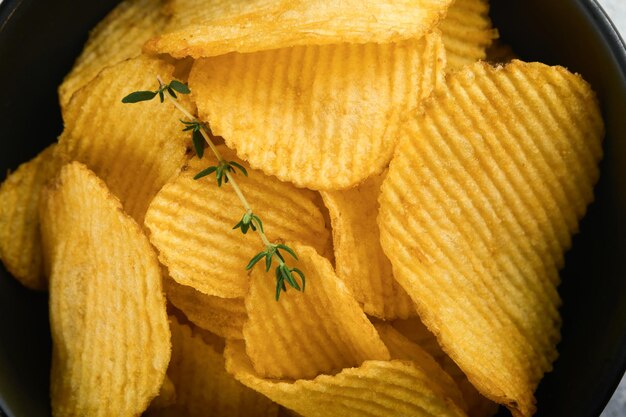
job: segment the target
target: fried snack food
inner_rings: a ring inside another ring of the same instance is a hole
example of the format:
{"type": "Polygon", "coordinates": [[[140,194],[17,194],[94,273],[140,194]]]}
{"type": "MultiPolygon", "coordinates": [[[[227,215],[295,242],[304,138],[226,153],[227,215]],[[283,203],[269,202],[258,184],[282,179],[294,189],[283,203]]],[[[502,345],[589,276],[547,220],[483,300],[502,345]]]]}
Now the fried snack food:
{"type": "Polygon", "coordinates": [[[124,0],[97,25],[91,32],[81,54],[77,59],[72,69],[58,89],[59,101],[62,108],[66,107],[74,93],[93,79],[104,68],[140,55],[144,44],[147,40],[160,33],[167,21],[166,17],[161,11],[164,0],[124,0]]]}
{"type": "Polygon", "coordinates": [[[272,274],[256,267],[252,272],[250,291],[245,300],[248,317],[243,329],[246,351],[251,360],[256,372],[260,377],[289,379],[312,378],[323,373],[331,373],[347,367],[358,366],[367,359],[389,360],[389,352],[373,327],[343,282],[336,276],[330,263],[312,248],[296,243],[289,245],[299,257],[292,265],[302,271],[309,283],[303,292],[289,291],[281,296],[279,302],[274,298],[276,283],[272,274]],[[268,333],[278,335],[268,338],[268,333]]]}
{"type": "Polygon", "coordinates": [[[143,415],[149,414],[152,410],[158,410],[169,407],[175,405],[176,401],[176,389],[173,383],[170,378],[166,374],[159,392],[158,396],[154,398],[150,404],[148,409],[143,415]]]}
{"type": "Polygon", "coordinates": [[[515,61],[505,67],[492,67],[484,63],[478,63],[448,77],[446,85],[425,104],[407,123],[382,189],[379,219],[382,247],[392,263],[395,276],[416,303],[422,320],[437,337],[443,348],[484,396],[508,407],[515,416],[531,416],[535,410],[534,391],[544,373],[550,369],[555,358],[560,326],[558,285],[564,252],[571,246],[571,237],[593,196],[593,187],[599,175],[598,164],[602,154],[603,123],[594,93],[585,81],[561,67],[515,61]]]}
{"type": "Polygon", "coordinates": [[[378,212],[378,198],[385,173],[372,177],[355,188],[342,191],[321,192],[322,197],[331,217],[336,273],[350,289],[355,299],[361,304],[363,309],[368,315],[387,320],[410,317],[417,315],[413,302],[393,276],[391,264],[384,254],[380,245],[379,230],[376,224],[372,225],[367,219],[376,219],[378,212]]]}
{"type": "Polygon", "coordinates": [[[56,155],[56,145],[51,145],[31,160],[19,166],[15,172],[9,174],[7,178],[0,186],[0,259],[8,271],[23,285],[32,289],[42,290],[47,288],[47,281],[45,277],[39,225],[39,205],[41,188],[51,179],[55,177],[61,167],[61,163],[56,155]]]}
{"type": "Polygon", "coordinates": [[[421,39],[385,44],[309,46],[275,50],[251,54],[233,54],[195,61],[189,79],[189,83],[197,105],[200,119],[210,123],[215,134],[223,136],[227,145],[237,151],[237,155],[255,168],[301,187],[317,190],[335,190],[349,188],[382,171],[391,158],[396,141],[394,131],[399,124],[394,119],[398,114],[417,106],[444,77],[445,55],[439,32],[434,32],[421,39]]]}
{"type": "MultiPolygon", "coordinates": [[[[180,284],[190,286],[205,294],[225,298],[245,297],[249,286],[249,279],[245,266],[259,250],[259,238],[253,232],[245,235],[233,228],[240,220],[244,210],[234,190],[228,186],[218,187],[214,177],[195,180],[194,176],[204,169],[218,162],[212,155],[205,155],[203,159],[192,158],[181,174],[163,187],[149,207],[145,223],[151,234],[151,241],[159,251],[161,262],[167,266],[171,277],[180,284]]],[[[330,238],[322,215],[315,203],[315,196],[313,191],[295,188],[292,184],[281,182],[258,171],[248,170],[248,176],[237,173],[237,182],[254,211],[262,216],[264,228],[269,240],[297,240],[311,245],[321,252],[326,251],[330,238]]],[[[220,150],[226,160],[244,163],[236,158],[233,152],[222,146],[220,150]]]]}
{"type": "Polygon", "coordinates": [[[243,298],[223,298],[204,294],[191,287],[179,284],[174,280],[167,277],[164,281],[164,286],[167,298],[178,309],[193,323],[197,326],[224,338],[244,339],[242,331],[247,315],[243,298]]]}
{"type": "Polygon", "coordinates": [[[475,62],[486,58],[486,50],[498,36],[498,31],[493,28],[489,15],[489,0],[456,0],[448,10],[446,18],[441,21],[439,28],[442,32],[446,53],[448,71],[453,71],[475,62]]]}
{"type": "Polygon", "coordinates": [[[265,0],[238,1],[221,0],[208,5],[204,0],[173,0],[168,10],[173,14],[172,25],[165,33],[150,40],[145,46],[145,50],[152,53],[167,53],[176,58],[191,56],[195,58],[218,56],[232,52],[246,53],[306,45],[323,45],[345,43],[390,43],[419,38],[429,32],[445,14],[453,0],[407,0],[388,2],[373,0],[292,0],[269,2],[265,0]]]}
{"type": "Polygon", "coordinates": [[[445,388],[439,385],[423,369],[411,362],[403,361],[366,361],[358,368],[348,368],[335,375],[321,375],[312,380],[300,380],[294,381],[263,379],[256,374],[249,359],[246,355],[243,341],[227,340],[225,353],[226,369],[245,385],[265,395],[269,398],[305,417],[352,417],[356,415],[365,415],[373,417],[391,417],[418,416],[431,417],[465,416],[464,412],[448,397],[445,388]]]}
{"type": "Polygon", "coordinates": [[[123,212],[119,200],[110,193],[105,184],[82,164],[74,162],[63,167],[56,181],[43,191],[41,200],[41,224],[44,253],[50,265],[50,320],[53,345],[51,380],[51,396],[53,416],[135,416],[143,412],[160,390],[170,358],[170,335],[161,283],[161,270],[154,250],[136,222],[123,212]]]}
{"type": "Polygon", "coordinates": [[[153,90],[157,84],[156,76],[161,76],[166,83],[172,76],[174,67],[158,59],[137,57],[105,69],[93,80],[75,94],[63,113],[65,129],[59,141],[59,152],[66,161],[76,160],[85,164],[105,181],[110,190],[121,200],[125,210],[141,225],[148,206],[155,195],[168,180],[179,171],[186,160],[188,140],[177,118],[172,116],[172,108],[155,101],[133,106],[120,102],[124,95],[135,90],[153,90]]]}
{"type": "Polygon", "coordinates": [[[224,342],[216,336],[180,322],[176,317],[170,316],[170,322],[172,337],[172,358],[167,372],[176,387],[177,396],[175,404],[147,414],[148,417],[202,417],[206,416],[219,417],[276,417],[278,413],[278,405],[262,395],[243,385],[226,372],[224,358],[222,354],[224,342]]]}

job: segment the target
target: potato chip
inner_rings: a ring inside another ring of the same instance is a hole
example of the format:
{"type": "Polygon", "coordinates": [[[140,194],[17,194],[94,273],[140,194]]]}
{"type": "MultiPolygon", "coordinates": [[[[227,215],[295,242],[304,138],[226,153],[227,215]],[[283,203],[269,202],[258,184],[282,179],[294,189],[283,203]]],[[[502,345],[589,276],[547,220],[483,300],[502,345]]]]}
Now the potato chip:
{"type": "Polygon", "coordinates": [[[40,198],[40,189],[59,172],[61,163],[56,155],[55,145],[51,145],[30,161],[23,164],[14,172],[8,175],[7,179],[0,185],[0,259],[8,271],[23,285],[32,289],[47,289],[47,282],[44,273],[38,210],[40,198]]]}
{"type": "MultiPolygon", "coordinates": [[[[193,158],[183,172],[164,187],[153,201],[146,216],[146,224],[151,233],[151,241],[159,249],[161,262],[168,267],[170,276],[180,284],[190,286],[207,295],[229,298],[244,297],[249,286],[249,279],[245,268],[251,258],[265,247],[255,233],[244,234],[232,228],[240,221],[245,211],[234,191],[228,184],[218,188],[214,176],[198,180],[193,178],[198,172],[216,163],[216,159],[207,153],[203,159],[193,158]]],[[[311,245],[321,252],[325,251],[330,239],[321,212],[314,202],[315,195],[312,191],[299,189],[290,184],[281,182],[258,171],[248,170],[249,177],[237,174],[238,184],[255,213],[262,219],[266,235],[270,241],[283,240],[298,240],[311,245]]],[[[243,164],[231,151],[222,146],[220,151],[226,159],[243,164]]]]}
{"type": "Polygon", "coordinates": [[[322,197],[331,217],[336,269],[337,274],[350,289],[356,300],[360,303],[367,314],[386,320],[406,318],[417,314],[413,302],[393,276],[391,264],[384,254],[380,245],[378,225],[369,223],[366,219],[375,219],[378,213],[378,198],[384,174],[372,177],[362,184],[352,189],[343,191],[321,192],[322,197]]]}
{"type": "Polygon", "coordinates": [[[62,109],[66,107],[75,91],[81,88],[94,78],[104,68],[140,55],[143,45],[147,40],[160,33],[166,22],[166,16],[161,11],[163,0],[126,0],[121,3],[100,22],[91,32],[88,40],[81,54],[76,61],[73,68],[59,87],[59,98],[62,109]]]}
{"type": "Polygon", "coordinates": [[[234,54],[196,61],[189,79],[201,120],[209,121],[215,134],[223,136],[228,146],[235,149],[238,155],[253,167],[299,186],[319,190],[332,190],[349,188],[382,171],[391,158],[396,140],[393,131],[399,124],[393,121],[396,114],[415,107],[442,80],[445,57],[440,35],[437,31],[419,40],[410,40],[394,44],[339,45],[300,47],[249,54],[234,54]]]}
{"type": "Polygon", "coordinates": [[[379,219],[382,247],[392,263],[395,276],[416,303],[422,320],[437,337],[444,349],[485,396],[508,407],[515,415],[531,416],[535,409],[533,391],[557,355],[556,344],[560,336],[559,296],[556,290],[559,280],[558,269],[563,266],[563,253],[571,246],[571,237],[593,196],[593,187],[599,176],[597,165],[602,153],[603,124],[594,93],[586,82],[562,68],[514,61],[507,66],[495,68],[480,62],[447,78],[447,86],[425,104],[425,110],[408,121],[382,189],[379,219]]]}
{"type": "Polygon", "coordinates": [[[192,323],[217,335],[226,338],[244,339],[242,331],[247,315],[243,298],[224,298],[206,295],[196,290],[192,287],[178,284],[172,279],[169,278],[164,281],[165,292],[167,297],[174,306],[183,312],[192,323]]]}
{"type": "Polygon", "coordinates": [[[148,416],[173,417],[202,417],[206,416],[217,417],[276,417],[278,413],[278,406],[262,395],[241,384],[232,376],[226,372],[224,358],[219,345],[220,341],[211,341],[207,342],[206,338],[217,337],[205,334],[200,335],[197,330],[179,322],[175,317],[171,317],[172,345],[172,358],[168,371],[168,375],[176,386],[177,398],[176,404],[153,413],[148,413],[148,416]]]}
{"type": "Polygon", "coordinates": [[[493,28],[489,16],[489,0],[456,0],[449,9],[446,18],[442,20],[439,27],[442,32],[446,53],[448,71],[453,71],[475,62],[486,58],[486,50],[491,44],[494,39],[498,38],[498,31],[493,28]]]}
{"type": "Polygon", "coordinates": [[[372,417],[394,417],[417,416],[431,417],[465,416],[464,412],[446,395],[446,391],[422,369],[410,362],[400,361],[366,361],[358,368],[348,368],[335,375],[321,375],[312,380],[283,381],[263,379],[256,374],[249,359],[246,356],[243,341],[228,340],[225,352],[227,370],[245,385],[265,395],[274,401],[306,417],[353,417],[357,415],[366,415],[372,417]]]}
{"type": "Polygon", "coordinates": [[[141,225],[149,203],[165,183],[178,172],[186,159],[188,137],[177,117],[173,117],[173,107],[168,103],[162,104],[157,100],[136,104],[125,104],[120,101],[127,94],[137,90],[154,90],[158,85],[156,77],[160,76],[168,83],[173,71],[172,66],[156,59],[142,57],[128,60],[104,70],[91,82],[75,94],[63,114],[65,127],[59,143],[59,151],[69,160],[76,160],[85,164],[106,182],[111,191],[122,201],[125,210],[141,225]]]}
{"type": "Polygon", "coordinates": [[[170,378],[166,375],[160,388],[158,396],[153,399],[146,413],[156,410],[162,409],[176,404],[176,390],[174,385],[170,378]]]}
{"type": "Polygon", "coordinates": [[[145,49],[153,53],[167,53],[176,58],[191,56],[195,58],[216,56],[234,52],[244,53],[307,45],[323,45],[343,43],[388,43],[420,38],[431,30],[444,15],[452,0],[406,0],[391,2],[352,0],[335,1],[329,0],[287,0],[270,2],[266,0],[234,1],[223,0],[211,3],[201,0],[173,0],[170,9],[173,14],[173,21],[169,31],[147,42],[145,49]]]}
{"type": "Polygon", "coordinates": [[[276,280],[273,271],[267,272],[257,267],[251,274],[250,292],[245,298],[248,320],[244,325],[243,332],[247,351],[256,371],[261,377],[278,378],[312,378],[323,373],[330,373],[347,367],[356,366],[369,359],[388,360],[390,354],[379,336],[343,282],[335,274],[329,261],[317,254],[314,249],[297,243],[288,245],[298,254],[299,261],[288,264],[301,270],[306,277],[307,284],[304,292],[289,291],[281,296],[279,302],[275,299],[276,280]],[[277,337],[267,337],[271,334],[277,337]]]}
{"type": "Polygon", "coordinates": [[[144,411],[152,399],[159,393],[170,357],[170,335],[161,283],[161,269],[153,249],[135,221],[123,212],[119,200],[110,193],[103,182],[82,164],[75,162],[63,167],[56,182],[43,191],[41,206],[41,223],[44,253],[50,263],[50,318],[53,346],[51,380],[51,396],[53,416],[135,416],[144,411]]]}

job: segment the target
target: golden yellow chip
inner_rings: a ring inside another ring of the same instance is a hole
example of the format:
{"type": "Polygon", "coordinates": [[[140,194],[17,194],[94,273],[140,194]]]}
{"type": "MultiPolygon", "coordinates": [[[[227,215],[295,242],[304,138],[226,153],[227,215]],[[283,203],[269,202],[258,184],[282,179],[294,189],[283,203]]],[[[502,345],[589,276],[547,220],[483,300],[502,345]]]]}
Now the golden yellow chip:
{"type": "Polygon", "coordinates": [[[300,47],[249,54],[234,54],[196,61],[189,77],[190,86],[196,100],[200,118],[210,123],[215,133],[224,137],[227,145],[236,150],[239,157],[249,162],[252,167],[301,187],[319,190],[332,190],[348,188],[383,170],[391,158],[396,141],[393,132],[399,124],[393,121],[397,114],[416,107],[443,78],[445,55],[439,33],[435,32],[419,40],[411,40],[394,44],[339,45],[300,47]]]}
{"type": "Polygon", "coordinates": [[[206,417],[276,417],[278,413],[278,405],[262,395],[246,387],[226,372],[224,358],[222,354],[223,342],[218,340],[210,340],[218,337],[208,334],[202,334],[196,329],[180,323],[175,317],[170,317],[172,337],[172,358],[167,372],[176,387],[176,404],[147,414],[151,417],[206,417]]]}
{"type": "Polygon", "coordinates": [[[166,375],[160,388],[158,396],[153,399],[148,408],[147,413],[157,410],[176,405],[176,390],[174,385],[171,379],[166,375]]]}
{"type": "Polygon", "coordinates": [[[173,116],[173,107],[168,103],[161,104],[158,99],[148,102],[136,104],[125,104],[120,101],[125,95],[137,90],[154,90],[158,87],[157,76],[161,76],[165,82],[169,82],[174,67],[156,59],[138,57],[121,63],[103,70],[97,77],[74,95],[64,112],[65,130],[60,138],[59,151],[67,160],[75,160],[85,164],[106,182],[111,191],[120,199],[126,211],[141,225],[148,206],[154,196],[171,177],[176,174],[184,163],[189,139],[177,117],[173,116]]]}
{"type": "Polygon", "coordinates": [[[135,416],[144,411],[161,388],[170,357],[170,340],[165,301],[161,285],[161,270],[154,250],[136,222],[123,212],[119,200],[110,193],[105,184],[82,164],[74,162],[63,167],[57,180],[42,193],[41,222],[44,253],[50,264],[50,318],[53,346],[51,380],[51,396],[53,416],[135,416]]]}
{"type": "Polygon", "coordinates": [[[335,375],[321,375],[312,380],[283,381],[260,378],[255,372],[249,359],[246,355],[243,341],[228,340],[225,352],[227,370],[245,385],[265,395],[274,401],[306,417],[353,417],[357,415],[366,415],[370,417],[403,417],[407,416],[442,417],[453,416],[458,417],[466,415],[446,393],[445,389],[437,384],[425,371],[410,362],[400,361],[366,361],[358,368],[348,368],[335,375]]]}
{"type": "Polygon", "coordinates": [[[493,28],[489,16],[489,0],[456,0],[449,9],[446,18],[442,20],[439,27],[442,33],[446,51],[447,65],[449,71],[457,70],[465,66],[486,58],[486,50],[498,36],[498,31],[493,28]]]}
{"type": "Polygon", "coordinates": [[[303,271],[307,284],[304,292],[289,291],[276,300],[276,283],[274,271],[266,272],[258,267],[252,272],[250,292],[245,298],[248,320],[244,325],[243,332],[247,351],[256,371],[261,377],[274,378],[312,378],[323,373],[331,373],[347,367],[356,366],[369,359],[388,360],[390,354],[379,336],[343,282],[336,275],[329,261],[321,256],[312,248],[298,244],[289,245],[300,258],[289,265],[303,271]],[[280,335],[273,338],[267,335],[280,335]]]}
{"type": "Polygon", "coordinates": [[[118,63],[141,54],[142,46],[147,40],[160,33],[166,22],[166,17],[161,11],[163,0],[126,0],[121,3],[93,29],[85,46],[70,72],[59,87],[59,98],[62,109],[66,107],[74,93],[94,78],[104,68],[118,63]]]}
{"type": "MultiPolygon", "coordinates": [[[[228,183],[218,187],[214,176],[197,180],[193,178],[197,173],[218,162],[208,150],[203,159],[192,158],[185,170],[162,189],[152,203],[146,216],[146,224],[151,233],[151,241],[159,249],[161,262],[168,267],[170,276],[180,284],[190,286],[207,295],[229,298],[244,297],[249,286],[249,278],[245,268],[251,258],[263,249],[264,245],[255,233],[244,234],[233,228],[241,219],[245,211],[234,191],[228,183]]],[[[315,194],[311,191],[297,188],[290,184],[281,182],[258,171],[248,170],[249,177],[237,173],[237,182],[255,213],[262,219],[265,231],[270,241],[283,240],[297,240],[312,245],[321,253],[325,251],[330,239],[322,214],[314,202],[315,194]]],[[[227,160],[241,163],[230,150],[221,145],[220,151],[227,160]]]]}
{"type": "Polygon", "coordinates": [[[173,305],[184,313],[187,318],[196,325],[217,335],[226,338],[242,339],[243,335],[242,331],[247,315],[243,298],[223,298],[214,296],[206,295],[196,290],[192,287],[178,284],[172,279],[168,278],[164,280],[166,296],[173,305]]]}
{"type": "Polygon", "coordinates": [[[29,162],[23,164],[14,172],[8,175],[7,179],[0,185],[0,259],[8,271],[21,283],[25,286],[32,289],[46,289],[47,283],[44,272],[39,225],[39,211],[40,191],[47,182],[56,176],[62,164],[56,156],[55,144],[47,148],[29,162]]]}
{"type": "Polygon", "coordinates": [[[408,121],[382,189],[379,219],[382,247],[392,263],[395,275],[416,303],[421,317],[446,351],[484,396],[509,407],[517,416],[531,416],[535,409],[534,390],[544,373],[551,369],[560,335],[559,296],[556,290],[564,252],[571,244],[571,237],[592,198],[602,151],[603,124],[595,95],[586,82],[562,68],[514,61],[505,67],[492,67],[483,63],[477,63],[448,77],[446,86],[425,104],[425,110],[408,121]]]}
{"type": "Polygon", "coordinates": [[[327,192],[321,192],[322,197],[331,217],[336,269],[337,275],[344,281],[367,314],[386,320],[416,316],[416,311],[413,302],[393,276],[391,264],[384,254],[380,245],[378,226],[367,220],[377,218],[378,210],[378,198],[384,174],[372,177],[362,184],[350,190],[327,192]]]}
{"type": "Polygon", "coordinates": [[[234,52],[244,53],[307,45],[323,45],[345,43],[389,43],[419,38],[430,31],[445,14],[453,0],[410,0],[391,2],[352,0],[293,0],[269,2],[265,0],[243,1],[220,1],[208,3],[202,0],[174,0],[169,8],[173,15],[173,21],[166,33],[151,40],[144,46],[147,51],[155,53],[167,53],[177,58],[191,56],[195,58],[216,56],[234,52]]]}

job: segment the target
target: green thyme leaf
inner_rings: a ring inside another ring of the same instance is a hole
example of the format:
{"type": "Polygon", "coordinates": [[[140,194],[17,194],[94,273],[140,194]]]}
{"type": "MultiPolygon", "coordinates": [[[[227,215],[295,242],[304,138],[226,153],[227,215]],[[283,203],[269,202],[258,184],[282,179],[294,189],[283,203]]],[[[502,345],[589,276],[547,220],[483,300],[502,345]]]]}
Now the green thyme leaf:
{"type": "Polygon", "coordinates": [[[204,169],[194,176],[194,179],[197,180],[209,175],[210,175],[217,170],[217,167],[215,166],[211,166],[211,167],[204,169]]]}
{"type": "Polygon", "coordinates": [[[122,101],[124,103],[136,103],[144,101],[148,101],[153,99],[156,96],[157,92],[149,91],[138,91],[131,93],[123,98],[122,101]]]}
{"type": "Polygon", "coordinates": [[[198,157],[198,158],[202,158],[204,154],[204,139],[200,131],[198,130],[193,130],[192,135],[192,140],[195,152],[198,157]]]}
{"type": "Polygon", "coordinates": [[[177,80],[172,80],[169,85],[171,88],[178,92],[182,94],[190,94],[190,90],[187,84],[185,84],[177,80]]]}

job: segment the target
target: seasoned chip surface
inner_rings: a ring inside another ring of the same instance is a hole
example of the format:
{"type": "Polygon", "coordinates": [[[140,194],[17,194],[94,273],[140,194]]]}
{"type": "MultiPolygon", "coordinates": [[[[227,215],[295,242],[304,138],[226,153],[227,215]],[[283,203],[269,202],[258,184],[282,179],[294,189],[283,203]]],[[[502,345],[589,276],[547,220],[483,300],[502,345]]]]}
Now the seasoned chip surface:
{"type": "MultiPolygon", "coordinates": [[[[146,224],[151,233],[151,242],[159,249],[161,262],[168,267],[170,276],[180,284],[190,286],[205,294],[229,298],[244,297],[249,286],[249,278],[245,267],[253,256],[265,248],[256,233],[243,234],[233,228],[240,220],[245,211],[231,186],[227,184],[218,187],[214,176],[196,180],[192,178],[199,172],[217,162],[207,149],[203,159],[192,158],[185,170],[162,189],[152,203],[146,217],[146,224]]],[[[315,194],[309,190],[298,189],[291,184],[281,182],[260,172],[248,169],[248,178],[239,173],[235,179],[256,214],[262,219],[265,231],[270,241],[284,240],[297,240],[310,244],[323,254],[329,244],[330,239],[322,213],[315,203],[315,194]]],[[[244,164],[235,157],[233,152],[222,146],[219,150],[227,160],[244,164]]]]}
{"type": "Polygon", "coordinates": [[[44,252],[50,263],[50,318],[53,347],[51,378],[51,395],[53,416],[137,416],[147,408],[150,401],[159,393],[170,357],[170,335],[161,283],[161,273],[157,258],[149,242],[133,219],[122,212],[121,204],[107,189],[104,183],[83,165],[75,162],[65,166],[54,184],[42,194],[41,219],[44,252]]]}
{"type": "Polygon", "coordinates": [[[381,319],[390,320],[415,316],[416,312],[413,302],[393,276],[391,264],[384,254],[380,245],[379,230],[377,224],[373,224],[368,220],[377,218],[380,189],[385,173],[372,177],[353,189],[321,193],[324,203],[328,209],[331,217],[336,270],[338,275],[350,289],[356,300],[360,303],[367,314],[381,319]]]}
{"type": "Polygon", "coordinates": [[[125,61],[102,71],[96,78],[74,95],[63,114],[65,129],[59,141],[59,151],[67,161],[75,160],[84,163],[100,177],[121,201],[126,211],[141,225],[148,206],[158,191],[181,167],[186,159],[188,135],[182,132],[182,126],[169,103],[160,104],[158,100],[135,104],[125,104],[120,101],[125,95],[138,90],[155,90],[158,85],[156,77],[161,76],[165,83],[171,79],[174,67],[157,59],[141,57],[125,61]]]}
{"type": "Polygon", "coordinates": [[[62,164],[56,154],[56,145],[51,145],[31,160],[23,164],[14,172],[8,175],[7,179],[0,185],[0,259],[8,271],[23,285],[32,289],[47,289],[47,282],[44,271],[39,224],[39,211],[40,191],[45,184],[56,176],[62,164]]]}
{"type": "Polygon", "coordinates": [[[445,55],[439,33],[435,32],[421,39],[381,45],[376,44],[356,45],[346,44],[289,48],[251,54],[231,54],[220,57],[199,60],[194,64],[189,80],[201,119],[210,123],[215,133],[224,137],[227,145],[237,151],[237,155],[255,168],[301,187],[319,190],[333,190],[349,188],[382,171],[391,158],[395,144],[398,114],[413,108],[442,80],[445,63],[445,55]]]}
{"type": "Polygon", "coordinates": [[[244,325],[243,331],[246,349],[257,373],[262,377],[299,379],[312,378],[320,374],[334,372],[346,367],[357,366],[367,359],[389,360],[389,353],[378,334],[344,284],[335,274],[330,263],[312,248],[297,244],[288,244],[298,255],[299,260],[288,263],[290,267],[296,267],[304,273],[307,282],[304,293],[291,290],[282,294],[278,302],[275,298],[276,283],[273,271],[267,272],[257,267],[251,274],[252,283],[249,294],[245,298],[248,320],[244,325]]]}
{"type": "Polygon", "coordinates": [[[374,0],[285,0],[278,1],[256,0],[246,2],[241,0],[208,2],[201,0],[173,0],[168,10],[173,14],[172,23],[166,33],[151,40],[144,46],[147,51],[155,53],[168,53],[177,58],[191,56],[195,58],[216,56],[234,52],[244,53],[305,45],[322,45],[344,43],[388,43],[420,38],[434,27],[443,16],[453,0],[405,0],[390,2],[374,0]]]}
{"type": "Polygon", "coordinates": [[[166,16],[161,12],[163,0],[124,0],[111,12],[92,30],[81,54],[77,59],[71,71],[59,87],[59,98],[62,109],[66,107],[74,93],[94,78],[104,68],[140,55],[143,45],[147,40],[160,33],[167,21],[166,16]]]}
{"type": "Polygon", "coordinates": [[[373,417],[403,417],[408,416],[431,417],[465,416],[464,412],[446,395],[446,391],[436,384],[426,372],[409,362],[399,361],[367,361],[358,368],[348,368],[334,376],[322,375],[312,380],[284,381],[262,379],[255,373],[251,364],[245,353],[245,348],[242,341],[228,340],[225,352],[227,370],[244,384],[262,393],[271,399],[305,417],[353,417],[357,415],[365,415],[373,417]]]}
{"type": "Polygon", "coordinates": [[[560,301],[556,288],[559,281],[558,271],[563,265],[563,253],[571,245],[571,237],[593,196],[593,186],[597,180],[603,125],[595,95],[583,80],[561,68],[515,61],[508,66],[495,68],[481,62],[449,77],[445,88],[426,103],[424,112],[408,122],[382,188],[379,222],[383,249],[393,264],[394,274],[417,304],[420,315],[445,350],[484,395],[507,406],[516,415],[531,416],[535,409],[533,391],[556,357],[560,323],[558,308],[560,301]]]}

